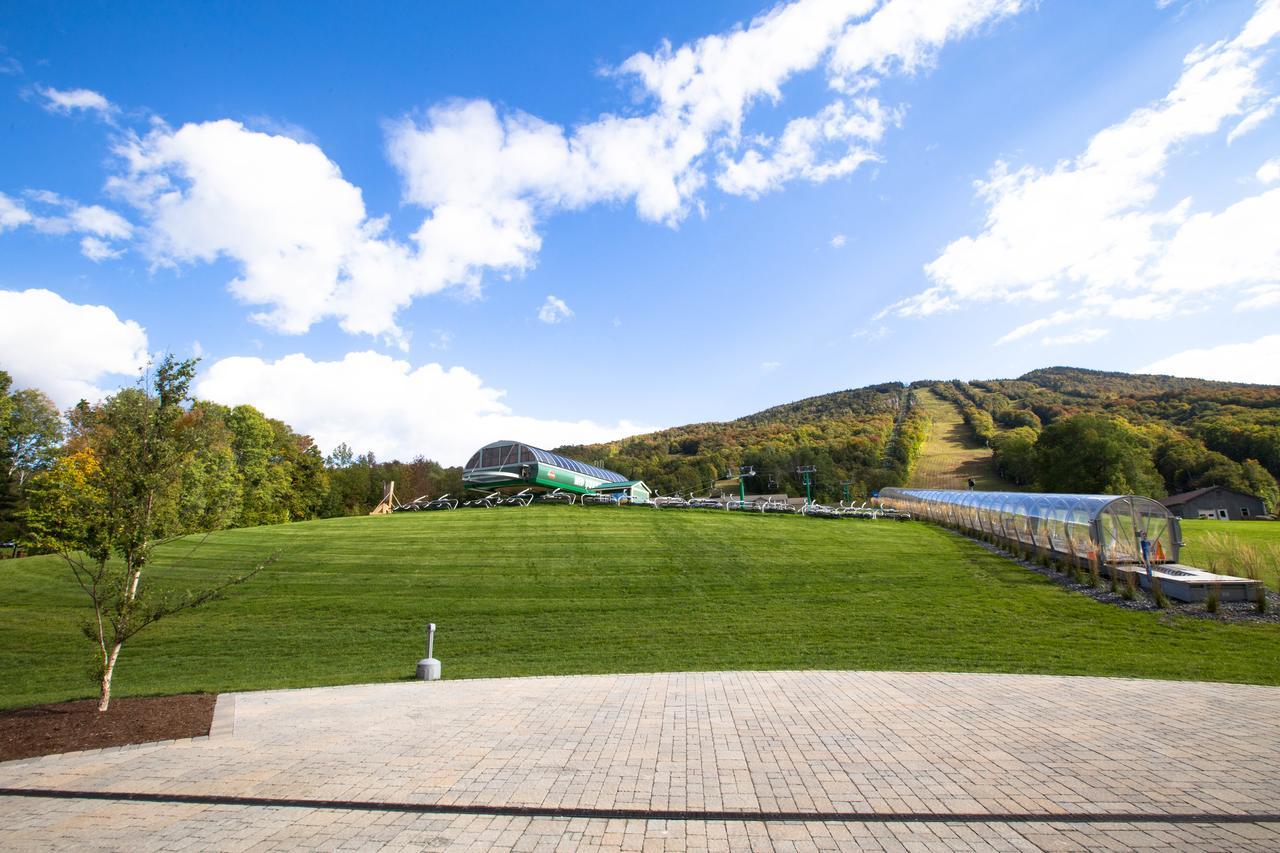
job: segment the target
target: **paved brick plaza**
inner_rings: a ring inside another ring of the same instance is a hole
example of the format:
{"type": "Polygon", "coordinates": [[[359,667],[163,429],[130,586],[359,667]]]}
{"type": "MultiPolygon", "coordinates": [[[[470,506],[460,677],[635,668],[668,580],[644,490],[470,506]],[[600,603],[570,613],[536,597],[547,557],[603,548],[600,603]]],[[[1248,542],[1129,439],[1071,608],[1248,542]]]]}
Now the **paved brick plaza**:
{"type": "Polygon", "coordinates": [[[1064,849],[1143,846],[1273,850],[1280,848],[1280,772],[1274,758],[1280,739],[1280,688],[1088,678],[945,674],[792,672],[630,675],[408,683],[224,695],[211,738],[0,763],[0,787],[151,794],[152,802],[0,796],[3,846],[228,849],[350,846],[687,849],[806,848],[1064,849]],[[415,813],[412,803],[454,807],[455,813],[415,813]],[[234,803],[234,797],[294,801],[291,805],[234,803]],[[509,807],[528,807],[530,814],[493,814],[509,807]],[[688,813],[731,812],[706,819],[688,813]]]}

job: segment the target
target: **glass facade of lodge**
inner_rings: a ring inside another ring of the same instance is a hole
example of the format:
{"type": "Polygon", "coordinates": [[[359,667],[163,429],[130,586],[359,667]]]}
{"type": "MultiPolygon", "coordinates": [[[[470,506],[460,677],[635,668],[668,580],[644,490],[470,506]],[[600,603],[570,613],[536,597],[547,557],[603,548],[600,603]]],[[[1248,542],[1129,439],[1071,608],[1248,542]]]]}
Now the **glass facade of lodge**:
{"type": "Polygon", "coordinates": [[[1141,496],[1087,495],[884,488],[879,497],[885,504],[911,512],[913,516],[949,524],[976,533],[983,533],[1038,549],[1046,548],[1062,556],[1074,556],[1118,565],[1142,563],[1140,543],[1144,532],[1149,543],[1149,555],[1153,563],[1177,562],[1181,543],[1180,521],[1158,502],[1141,496]]]}

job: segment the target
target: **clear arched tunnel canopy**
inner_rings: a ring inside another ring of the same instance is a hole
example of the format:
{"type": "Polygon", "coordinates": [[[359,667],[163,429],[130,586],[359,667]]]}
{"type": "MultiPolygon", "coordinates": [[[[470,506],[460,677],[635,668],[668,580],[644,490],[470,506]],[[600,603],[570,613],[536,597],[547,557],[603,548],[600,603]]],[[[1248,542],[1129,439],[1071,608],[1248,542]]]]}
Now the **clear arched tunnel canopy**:
{"type": "Polygon", "coordinates": [[[1143,538],[1147,539],[1150,558],[1156,562],[1176,562],[1181,539],[1178,521],[1162,504],[1142,496],[963,491],[886,488],[879,495],[883,501],[922,517],[1025,544],[1030,547],[1112,563],[1141,563],[1143,538]]]}

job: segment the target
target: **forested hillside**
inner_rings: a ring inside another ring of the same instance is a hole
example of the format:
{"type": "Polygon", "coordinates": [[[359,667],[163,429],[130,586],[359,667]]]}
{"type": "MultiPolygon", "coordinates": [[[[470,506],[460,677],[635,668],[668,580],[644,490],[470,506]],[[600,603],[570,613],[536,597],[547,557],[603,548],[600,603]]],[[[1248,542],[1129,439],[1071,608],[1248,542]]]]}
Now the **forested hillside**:
{"type": "Polygon", "coordinates": [[[774,481],[793,494],[804,491],[793,469],[802,464],[817,464],[817,494],[828,500],[843,493],[841,483],[852,482],[855,496],[905,480],[930,426],[924,408],[910,405],[917,391],[927,389],[957,406],[978,439],[991,445],[1000,476],[1019,485],[1055,491],[1132,492],[1156,497],[1210,485],[1226,485],[1261,496],[1273,511],[1280,496],[1280,387],[1055,367],[1034,371],[1016,379],[979,381],[918,381],[910,385],[888,384],[818,396],[727,422],[691,425],[599,445],[564,448],[564,452],[640,477],[659,490],[688,490],[703,487],[730,467],[753,464],[760,475],[747,483],[750,490],[766,491],[774,481]],[[894,434],[895,416],[903,427],[894,434]]]}
{"type": "Polygon", "coordinates": [[[850,494],[865,495],[885,485],[902,482],[924,440],[929,422],[914,401],[912,389],[900,383],[889,383],[818,396],[775,407],[730,422],[694,424],[597,445],[562,447],[559,452],[623,472],[663,492],[707,491],[715,480],[739,466],[754,466],[757,475],[747,481],[748,492],[804,494],[805,489],[796,467],[813,465],[818,471],[813,475],[815,498],[832,499],[843,493],[842,483],[850,483],[850,494]]]}

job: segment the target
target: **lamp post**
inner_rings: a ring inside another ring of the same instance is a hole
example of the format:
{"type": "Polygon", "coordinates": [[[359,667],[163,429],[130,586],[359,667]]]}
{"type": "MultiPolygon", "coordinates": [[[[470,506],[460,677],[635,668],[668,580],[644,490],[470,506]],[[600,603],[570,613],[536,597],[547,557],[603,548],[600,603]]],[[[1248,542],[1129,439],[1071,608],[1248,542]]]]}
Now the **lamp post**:
{"type": "Polygon", "coordinates": [[[803,475],[803,481],[806,488],[806,506],[812,503],[811,498],[811,491],[812,475],[817,472],[816,466],[811,465],[801,466],[796,468],[796,473],[803,475]]]}

